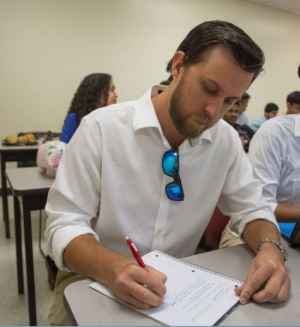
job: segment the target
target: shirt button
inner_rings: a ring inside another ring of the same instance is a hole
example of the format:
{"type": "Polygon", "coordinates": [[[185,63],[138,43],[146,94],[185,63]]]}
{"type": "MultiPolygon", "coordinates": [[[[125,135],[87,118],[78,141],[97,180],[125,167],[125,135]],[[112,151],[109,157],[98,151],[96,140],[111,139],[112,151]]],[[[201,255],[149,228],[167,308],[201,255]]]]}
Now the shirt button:
{"type": "Polygon", "coordinates": [[[159,235],[162,231],[162,229],[158,229],[157,232],[159,235]]]}

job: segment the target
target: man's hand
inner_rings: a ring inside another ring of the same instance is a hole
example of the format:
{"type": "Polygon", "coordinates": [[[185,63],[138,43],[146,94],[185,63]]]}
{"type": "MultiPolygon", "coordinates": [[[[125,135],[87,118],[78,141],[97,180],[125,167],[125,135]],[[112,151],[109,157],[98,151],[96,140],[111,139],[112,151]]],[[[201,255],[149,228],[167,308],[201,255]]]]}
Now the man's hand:
{"type": "Polygon", "coordinates": [[[147,265],[148,272],[136,264],[135,260],[124,258],[120,261],[116,262],[112,270],[107,284],[113,294],[119,299],[140,309],[146,309],[152,306],[158,306],[162,304],[166,290],[165,283],[167,279],[166,275],[163,274],[147,265]]]}
{"type": "Polygon", "coordinates": [[[126,258],[100,245],[92,235],[82,235],[72,240],[64,251],[64,261],[69,269],[107,285],[113,294],[119,299],[140,309],[145,309],[151,306],[158,306],[163,303],[163,298],[166,292],[165,284],[167,277],[163,274],[152,268],[147,266],[149,272],[139,266],[135,260],[126,258]]]}
{"type": "Polygon", "coordinates": [[[240,297],[240,303],[245,304],[251,299],[258,303],[262,303],[266,302],[273,303],[281,302],[287,299],[291,288],[291,284],[289,276],[284,265],[284,259],[283,255],[275,245],[270,243],[263,243],[256,257],[252,262],[249,269],[247,277],[242,286],[236,288],[235,291],[240,297]]]}

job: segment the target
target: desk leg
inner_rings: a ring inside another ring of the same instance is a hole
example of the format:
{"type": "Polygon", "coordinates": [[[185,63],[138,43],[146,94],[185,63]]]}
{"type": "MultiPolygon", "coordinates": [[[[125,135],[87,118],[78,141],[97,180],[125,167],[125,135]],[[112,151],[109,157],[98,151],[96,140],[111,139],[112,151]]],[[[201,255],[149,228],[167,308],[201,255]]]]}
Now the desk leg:
{"type": "Polygon", "coordinates": [[[17,267],[18,285],[18,293],[20,294],[24,294],[23,270],[22,249],[22,242],[21,223],[20,204],[18,198],[14,196],[13,198],[14,202],[14,207],[15,227],[16,248],[17,267]]]}
{"type": "Polygon", "coordinates": [[[34,272],[33,255],[32,242],[31,219],[30,206],[31,198],[24,196],[23,199],[23,215],[24,223],[25,245],[26,260],[27,278],[28,297],[29,313],[29,322],[30,326],[37,326],[36,311],[36,304],[35,289],[34,272]]]}
{"type": "Polygon", "coordinates": [[[7,189],[5,171],[6,165],[5,161],[3,157],[4,156],[2,153],[1,158],[1,172],[2,192],[2,198],[3,214],[3,218],[5,222],[6,234],[6,238],[9,239],[10,237],[9,215],[8,210],[8,204],[7,189]]]}

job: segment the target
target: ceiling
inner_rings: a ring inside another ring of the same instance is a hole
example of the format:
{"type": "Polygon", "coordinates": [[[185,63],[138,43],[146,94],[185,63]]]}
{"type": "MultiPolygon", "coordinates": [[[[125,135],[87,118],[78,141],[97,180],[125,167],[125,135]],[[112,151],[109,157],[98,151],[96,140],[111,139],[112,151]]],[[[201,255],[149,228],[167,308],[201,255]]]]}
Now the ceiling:
{"type": "Polygon", "coordinates": [[[300,15],[300,0],[245,0],[247,1],[258,4],[270,7],[289,12],[295,14],[300,15]]]}

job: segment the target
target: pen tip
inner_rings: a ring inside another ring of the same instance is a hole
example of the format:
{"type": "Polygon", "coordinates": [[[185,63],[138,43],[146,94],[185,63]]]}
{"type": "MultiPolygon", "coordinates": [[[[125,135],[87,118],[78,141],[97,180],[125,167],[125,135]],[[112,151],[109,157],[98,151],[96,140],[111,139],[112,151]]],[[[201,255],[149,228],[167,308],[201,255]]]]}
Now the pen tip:
{"type": "Polygon", "coordinates": [[[130,237],[126,236],[126,240],[130,239],[128,238],[130,237]]]}

